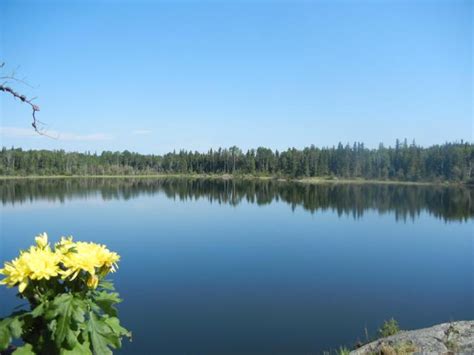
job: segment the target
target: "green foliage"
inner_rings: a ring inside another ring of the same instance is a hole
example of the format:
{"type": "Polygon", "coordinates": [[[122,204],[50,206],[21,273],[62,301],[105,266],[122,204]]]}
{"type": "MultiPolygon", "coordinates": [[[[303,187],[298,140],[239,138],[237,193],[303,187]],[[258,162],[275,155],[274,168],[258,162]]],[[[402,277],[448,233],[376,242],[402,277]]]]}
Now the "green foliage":
{"type": "Polygon", "coordinates": [[[25,344],[25,345],[18,348],[13,352],[13,355],[35,355],[35,353],[33,350],[33,346],[30,344],[25,344]]]}
{"type": "Polygon", "coordinates": [[[345,347],[340,347],[337,351],[337,355],[349,355],[351,351],[349,348],[345,347]]]}
{"type": "Polygon", "coordinates": [[[64,237],[51,248],[46,232],[35,237],[36,245],[20,252],[20,256],[11,262],[6,262],[0,273],[6,277],[1,282],[8,287],[18,287],[19,297],[28,301],[31,309],[13,313],[7,318],[0,320],[0,351],[7,349],[14,339],[22,339],[25,344],[14,352],[25,355],[31,353],[52,355],[61,354],[112,354],[111,349],[120,348],[122,337],[131,337],[130,333],[120,325],[116,305],[121,301],[111,282],[103,279],[108,273],[116,270],[120,256],[101,245],[94,243],[74,242],[72,237],[64,237]]]}
{"type": "Polygon", "coordinates": [[[113,284],[108,281],[104,281],[95,289],[79,292],[59,293],[51,297],[43,297],[39,303],[33,304],[30,311],[22,311],[0,321],[0,351],[7,349],[13,339],[22,339],[25,344],[14,352],[15,355],[40,354],[82,355],[103,354],[112,354],[112,349],[121,348],[121,341],[123,337],[131,338],[131,333],[122,327],[118,318],[116,306],[121,300],[118,294],[113,291],[113,284]]]}
{"type": "Polygon", "coordinates": [[[112,317],[116,317],[118,312],[114,305],[121,302],[121,299],[119,298],[117,293],[110,293],[106,291],[101,291],[99,292],[95,292],[93,296],[96,305],[107,315],[112,317]]]}
{"type": "Polygon", "coordinates": [[[210,150],[206,153],[202,153],[183,150],[163,155],[144,155],[127,151],[119,152],[104,151],[100,154],[82,153],[68,153],[62,150],[58,151],[10,149],[3,148],[0,152],[0,175],[141,175],[162,173],[185,174],[239,174],[266,175],[292,177],[326,177],[413,181],[454,181],[467,182],[473,180],[474,144],[462,142],[437,145],[425,148],[397,140],[394,147],[385,147],[381,144],[377,149],[367,149],[363,143],[345,144],[340,143],[335,147],[317,148],[313,145],[300,150],[293,148],[280,152],[261,147],[244,152],[235,146],[227,149],[210,150]]]}
{"type": "Polygon", "coordinates": [[[403,342],[399,342],[392,344],[386,344],[382,342],[377,351],[373,352],[376,354],[389,354],[406,355],[413,354],[418,351],[418,350],[411,341],[401,341],[403,342]]]}
{"type": "Polygon", "coordinates": [[[21,337],[23,332],[23,327],[25,323],[22,317],[25,313],[13,313],[10,317],[0,320],[0,350],[7,349],[13,339],[21,337]]]}
{"type": "Polygon", "coordinates": [[[378,331],[378,335],[381,337],[386,337],[397,334],[400,330],[398,323],[393,317],[389,320],[384,322],[382,326],[380,327],[378,331]]]}
{"type": "Polygon", "coordinates": [[[52,340],[54,341],[57,348],[72,348],[76,345],[78,332],[77,325],[84,322],[84,313],[86,310],[86,306],[84,301],[75,297],[71,294],[59,294],[49,305],[49,309],[44,313],[44,317],[48,322],[50,330],[52,334],[52,340]]]}

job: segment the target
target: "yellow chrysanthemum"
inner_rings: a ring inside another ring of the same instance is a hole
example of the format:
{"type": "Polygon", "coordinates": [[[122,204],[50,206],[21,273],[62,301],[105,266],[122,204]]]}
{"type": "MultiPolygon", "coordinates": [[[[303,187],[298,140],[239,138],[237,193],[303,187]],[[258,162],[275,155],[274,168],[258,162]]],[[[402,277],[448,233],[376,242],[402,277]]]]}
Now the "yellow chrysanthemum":
{"type": "Polygon", "coordinates": [[[92,243],[80,242],[76,242],[72,251],[63,255],[62,262],[65,269],[62,273],[63,277],[66,278],[70,277],[73,281],[81,271],[88,272],[91,276],[95,276],[97,269],[106,268],[106,273],[110,271],[114,272],[119,258],[118,254],[111,252],[103,245],[92,243]]]}
{"type": "Polygon", "coordinates": [[[110,272],[114,272],[120,258],[118,254],[110,251],[103,245],[94,243],[78,242],[74,242],[72,237],[62,237],[60,242],[55,244],[54,252],[50,247],[47,234],[43,233],[35,237],[36,245],[31,247],[28,251],[21,252],[20,256],[10,262],[6,262],[4,268],[0,269],[0,273],[6,276],[0,283],[11,287],[18,286],[20,293],[23,293],[31,280],[37,280],[48,279],[61,275],[63,279],[69,278],[73,280],[83,271],[89,274],[86,283],[89,288],[96,288],[99,282],[99,278],[103,277],[110,272]]]}
{"type": "Polygon", "coordinates": [[[32,246],[28,252],[22,254],[22,257],[30,270],[29,278],[32,280],[39,280],[44,279],[48,280],[52,277],[58,276],[60,270],[59,265],[61,259],[56,253],[52,252],[48,245],[43,249],[33,247],[32,246]]]}
{"type": "Polygon", "coordinates": [[[0,284],[7,285],[7,287],[13,287],[18,285],[20,294],[24,291],[28,284],[28,277],[30,273],[30,269],[21,255],[19,258],[16,258],[10,262],[6,262],[3,269],[0,269],[0,273],[6,276],[2,281],[1,279],[0,284]]]}
{"type": "Polygon", "coordinates": [[[47,245],[43,249],[33,246],[27,251],[21,253],[19,257],[10,262],[6,262],[4,268],[0,270],[0,273],[6,276],[0,283],[12,287],[18,285],[20,294],[24,291],[28,284],[29,280],[40,280],[44,279],[48,280],[52,277],[58,276],[60,269],[59,267],[60,259],[47,245]]]}

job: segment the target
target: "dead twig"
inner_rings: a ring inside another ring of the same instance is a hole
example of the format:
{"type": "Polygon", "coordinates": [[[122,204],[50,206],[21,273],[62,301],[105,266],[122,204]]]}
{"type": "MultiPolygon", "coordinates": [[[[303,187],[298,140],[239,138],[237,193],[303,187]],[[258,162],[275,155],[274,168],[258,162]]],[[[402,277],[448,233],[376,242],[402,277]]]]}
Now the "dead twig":
{"type": "MultiPolygon", "coordinates": [[[[40,111],[40,107],[32,102],[36,97],[30,99],[25,95],[18,92],[8,84],[12,81],[31,87],[26,81],[25,79],[20,79],[16,77],[15,72],[11,72],[13,74],[0,76],[0,80],[4,80],[0,85],[0,91],[7,93],[11,95],[16,99],[18,99],[22,102],[27,104],[31,107],[33,120],[31,124],[35,132],[42,136],[46,136],[51,138],[55,138],[47,134],[41,127],[41,125],[44,126],[45,124],[37,119],[36,113],[40,111]]],[[[4,68],[5,64],[3,61],[0,65],[0,69],[4,68]]]]}
{"type": "Polygon", "coordinates": [[[31,125],[38,134],[45,135],[43,131],[38,128],[38,124],[42,123],[38,121],[36,117],[36,112],[40,111],[40,110],[39,106],[38,106],[32,102],[32,100],[27,98],[26,96],[15,91],[10,87],[2,84],[1,86],[0,84],[0,91],[2,91],[10,94],[15,98],[31,106],[32,111],[32,115],[33,121],[31,125]]]}

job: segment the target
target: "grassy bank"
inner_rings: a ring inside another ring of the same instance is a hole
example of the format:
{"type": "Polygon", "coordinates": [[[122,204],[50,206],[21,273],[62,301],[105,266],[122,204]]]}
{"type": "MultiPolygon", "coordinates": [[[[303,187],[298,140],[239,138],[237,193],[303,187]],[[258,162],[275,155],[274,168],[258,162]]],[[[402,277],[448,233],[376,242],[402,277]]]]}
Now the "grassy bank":
{"type": "Polygon", "coordinates": [[[342,178],[322,177],[292,178],[272,176],[249,175],[213,174],[150,174],[148,175],[54,175],[6,176],[0,176],[0,180],[32,179],[30,180],[41,179],[87,179],[91,178],[110,179],[121,179],[125,178],[146,179],[181,178],[206,179],[210,179],[229,180],[233,179],[248,180],[275,180],[283,182],[294,182],[306,184],[373,184],[396,185],[429,186],[466,186],[466,184],[459,182],[445,182],[413,181],[383,180],[356,178],[346,179],[342,178]]]}

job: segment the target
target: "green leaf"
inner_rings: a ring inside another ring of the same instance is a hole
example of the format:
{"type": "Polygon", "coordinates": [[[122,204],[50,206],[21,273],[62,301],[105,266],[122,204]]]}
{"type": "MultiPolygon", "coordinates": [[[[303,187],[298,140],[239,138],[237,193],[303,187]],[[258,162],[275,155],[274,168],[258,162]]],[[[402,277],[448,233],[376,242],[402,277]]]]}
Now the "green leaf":
{"type": "Polygon", "coordinates": [[[120,325],[120,321],[118,318],[114,317],[109,317],[104,319],[104,322],[109,326],[112,331],[112,332],[121,337],[124,336],[131,338],[131,332],[130,332],[126,329],[120,325]]]}
{"type": "Polygon", "coordinates": [[[109,293],[105,291],[97,292],[93,295],[93,300],[100,308],[105,314],[115,317],[117,316],[118,312],[114,305],[119,303],[122,301],[117,293],[109,293]]]}
{"type": "Polygon", "coordinates": [[[99,283],[98,288],[110,291],[115,291],[115,288],[112,281],[110,280],[101,280],[99,283]]]}
{"type": "Polygon", "coordinates": [[[90,349],[90,345],[89,341],[87,341],[83,343],[77,342],[77,343],[71,350],[65,349],[61,349],[60,354],[61,355],[92,355],[92,351],[90,349]]]}
{"type": "Polygon", "coordinates": [[[110,340],[107,336],[108,328],[103,321],[100,320],[93,312],[89,312],[88,328],[89,334],[91,341],[94,355],[111,355],[113,351],[109,350],[110,340]]]}
{"type": "Polygon", "coordinates": [[[48,306],[48,303],[46,302],[42,302],[44,303],[41,303],[33,309],[30,313],[33,317],[33,318],[37,318],[44,315],[45,311],[48,306]]]}
{"type": "Polygon", "coordinates": [[[76,347],[78,343],[78,341],[77,337],[79,333],[79,332],[68,331],[66,335],[66,343],[68,347],[68,349],[72,349],[76,347]]]}
{"type": "Polygon", "coordinates": [[[76,298],[71,294],[62,294],[54,299],[50,308],[45,314],[45,318],[49,321],[49,328],[53,334],[53,340],[58,348],[62,348],[66,338],[68,339],[67,344],[70,347],[76,346],[76,342],[71,340],[75,335],[74,331],[78,329],[79,325],[78,323],[84,322],[84,317],[85,307],[84,302],[76,298]]]}
{"type": "Polygon", "coordinates": [[[70,331],[70,327],[72,312],[73,304],[72,306],[73,296],[69,294],[64,294],[54,299],[52,309],[46,313],[46,318],[51,321],[50,325],[50,329],[53,333],[53,337],[56,345],[60,349],[64,340],[70,331]]]}
{"type": "Polygon", "coordinates": [[[2,322],[0,322],[0,351],[7,349],[11,341],[11,336],[9,328],[5,325],[2,324],[2,322]]]}
{"type": "Polygon", "coordinates": [[[0,321],[0,351],[6,349],[10,344],[13,338],[18,338],[22,336],[23,330],[24,321],[19,317],[24,314],[18,312],[13,315],[0,321]]]}
{"type": "Polygon", "coordinates": [[[18,348],[11,354],[13,355],[35,355],[35,353],[31,344],[25,344],[25,345],[18,348]]]}
{"type": "Polygon", "coordinates": [[[72,314],[72,318],[76,324],[80,324],[85,322],[85,317],[86,307],[84,302],[76,299],[74,303],[73,313],[72,314]]]}
{"type": "Polygon", "coordinates": [[[20,338],[23,332],[23,328],[24,322],[17,317],[13,318],[9,325],[10,330],[13,338],[20,338]]]}
{"type": "Polygon", "coordinates": [[[50,319],[47,325],[48,329],[52,332],[50,333],[55,333],[56,331],[57,325],[57,323],[56,319],[52,319],[51,321],[50,319]]]}

